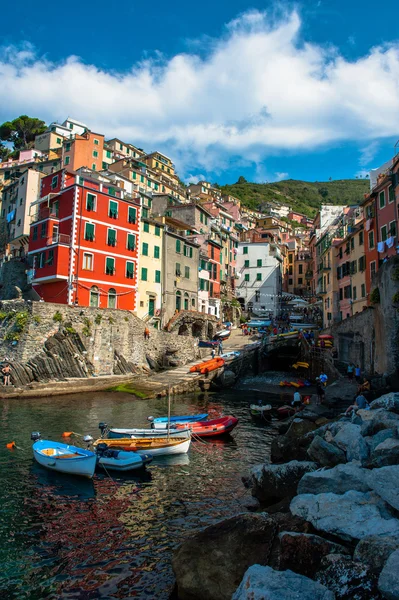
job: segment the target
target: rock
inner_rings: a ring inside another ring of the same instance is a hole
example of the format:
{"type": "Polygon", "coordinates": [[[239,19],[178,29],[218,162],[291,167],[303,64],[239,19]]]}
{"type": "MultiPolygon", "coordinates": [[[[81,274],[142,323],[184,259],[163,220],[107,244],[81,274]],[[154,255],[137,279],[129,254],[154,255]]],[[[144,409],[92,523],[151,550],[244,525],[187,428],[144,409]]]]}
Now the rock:
{"type": "Polygon", "coordinates": [[[248,569],[239,587],[232,597],[232,600],[334,600],[335,595],[322,585],[308,578],[289,571],[276,571],[269,567],[264,567],[256,564],[248,569]]]}
{"type": "Polygon", "coordinates": [[[283,531],[287,531],[299,533],[314,533],[314,529],[312,525],[308,522],[301,518],[293,515],[289,512],[285,513],[276,513],[273,515],[273,519],[276,523],[278,528],[278,533],[283,531]]]}
{"type": "Polygon", "coordinates": [[[367,479],[369,471],[362,468],[358,463],[353,462],[339,465],[331,469],[320,469],[311,473],[305,474],[298,485],[297,494],[313,494],[328,493],[343,494],[351,490],[366,492],[371,489],[367,479]]]}
{"type": "Polygon", "coordinates": [[[382,408],[371,411],[368,411],[372,417],[370,420],[364,421],[361,427],[361,432],[363,436],[372,436],[382,430],[387,429],[395,429],[399,424],[399,415],[388,411],[382,408]]]}
{"type": "Polygon", "coordinates": [[[392,510],[373,492],[364,493],[356,491],[349,491],[342,495],[330,493],[324,493],[316,495],[308,494],[302,494],[295,497],[291,502],[290,509],[293,514],[311,522],[316,529],[336,536],[346,541],[359,540],[366,536],[373,535],[399,535],[399,520],[393,517],[392,510]]]}
{"type": "Polygon", "coordinates": [[[378,587],[385,599],[392,600],[399,600],[399,550],[395,550],[389,557],[380,575],[378,582],[378,587]]]}
{"type": "MultiPolygon", "coordinates": [[[[304,438],[298,439],[291,439],[282,434],[272,439],[271,448],[271,463],[284,463],[293,460],[308,460],[308,456],[305,447],[300,447],[300,442],[304,438]]],[[[310,444],[310,440],[306,443],[310,444]]]]}
{"type": "Polygon", "coordinates": [[[398,491],[399,473],[399,465],[394,466],[387,466],[369,471],[367,479],[371,489],[375,491],[385,502],[395,509],[399,511],[399,495],[398,491]]]}
{"type": "Polygon", "coordinates": [[[382,408],[391,412],[395,413],[399,415],[399,393],[392,392],[384,395],[377,399],[370,403],[371,410],[382,408]]]}
{"type": "Polygon", "coordinates": [[[305,473],[316,470],[317,466],[315,463],[308,461],[297,461],[295,460],[281,465],[272,464],[256,465],[251,471],[252,494],[261,502],[266,503],[274,503],[278,500],[287,497],[293,497],[296,493],[298,483],[305,473]]]}
{"type": "Polygon", "coordinates": [[[377,576],[370,571],[366,566],[352,560],[346,556],[335,554],[330,554],[322,559],[321,564],[322,570],[316,574],[315,579],[334,593],[336,598],[342,600],[375,600],[382,599],[377,586],[377,576]]]}
{"type": "Polygon", "coordinates": [[[387,439],[396,437],[396,430],[394,429],[385,429],[372,436],[367,438],[366,441],[370,447],[370,451],[372,451],[381,443],[387,439]]]}
{"type": "Polygon", "coordinates": [[[301,437],[307,433],[317,428],[313,422],[299,418],[294,418],[287,432],[286,433],[287,437],[292,438],[296,438],[301,437]]]}
{"type": "Polygon", "coordinates": [[[369,453],[368,447],[361,434],[361,426],[350,423],[346,423],[334,437],[334,441],[346,454],[347,461],[358,460],[363,462],[367,460],[369,453]]]}
{"type": "Polygon", "coordinates": [[[249,566],[256,563],[267,564],[268,559],[277,530],[276,522],[266,514],[245,513],[239,514],[208,527],[197,533],[187,540],[175,551],[172,561],[172,565],[176,578],[180,600],[230,600],[231,596],[236,589],[249,566]]]}
{"type": "Polygon", "coordinates": [[[380,573],[389,557],[395,550],[399,549],[399,537],[385,536],[367,536],[358,543],[355,549],[353,558],[367,566],[370,570],[378,574],[380,573]]]}
{"type": "Polygon", "coordinates": [[[319,570],[322,558],[329,554],[349,554],[349,551],[343,546],[327,540],[317,535],[300,533],[286,532],[282,532],[279,536],[278,540],[279,544],[279,563],[278,568],[282,571],[289,569],[297,573],[313,578],[316,572],[319,570]]]}
{"type": "Polygon", "coordinates": [[[372,466],[377,467],[381,467],[399,464],[399,440],[391,438],[389,438],[379,444],[371,453],[370,458],[372,466]]]}
{"type": "Polygon", "coordinates": [[[310,458],[317,463],[323,466],[334,466],[341,463],[345,463],[346,461],[345,453],[343,451],[332,444],[325,441],[321,437],[317,436],[313,440],[307,452],[310,458]]]}

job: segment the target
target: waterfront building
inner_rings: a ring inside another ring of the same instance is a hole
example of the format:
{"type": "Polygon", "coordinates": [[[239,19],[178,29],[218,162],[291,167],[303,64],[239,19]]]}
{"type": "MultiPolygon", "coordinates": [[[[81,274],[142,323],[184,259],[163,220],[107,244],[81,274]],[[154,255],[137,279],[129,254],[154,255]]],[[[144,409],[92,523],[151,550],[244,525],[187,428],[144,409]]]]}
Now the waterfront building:
{"type": "Polygon", "coordinates": [[[138,283],[138,300],[136,313],[138,317],[147,321],[158,328],[160,328],[163,291],[162,286],[164,231],[164,224],[149,217],[142,217],[141,222],[138,283]]]}
{"type": "Polygon", "coordinates": [[[82,134],[74,133],[71,139],[64,139],[63,143],[62,154],[63,166],[70,170],[75,171],[81,167],[85,167],[94,171],[98,171],[102,170],[103,156],[104,136],[86,129],[82,134]]]}
{"type": "Polygon", "coordinates": [[[42,178],[40,197],[34,207],[30,229],[29,254],[33,262],[33,288],[43,300],[73,305],[92,306],[136,310],[137,270],[140,221],[140,200],[129,195],[122,189],[91,176],[89,171],[82,170],[81,174],[64,169],[42,178]]]}
{"type": "Polygon", "coordinates": [[[277,315],[280,309],[280,303],[282,288],[282,258],[280,249],[274,235],[269,232],[262,232],[262,230],[256,230],[247,233],[247,241],[242,241],[238,244],[237,255],[237,270],[239,277],[236,293],[237,298],[243,309],[258,314],[270,314],[277,315]]]}

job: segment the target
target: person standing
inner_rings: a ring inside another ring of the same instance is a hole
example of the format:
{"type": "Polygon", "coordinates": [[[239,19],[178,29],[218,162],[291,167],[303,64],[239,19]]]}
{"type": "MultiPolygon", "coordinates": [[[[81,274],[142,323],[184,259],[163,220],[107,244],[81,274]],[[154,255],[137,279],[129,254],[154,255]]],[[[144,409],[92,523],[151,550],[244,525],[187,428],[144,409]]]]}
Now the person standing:
{"type": "Polygon", "coordinates": [[[148,328],[149,327],[145,327],[144,334],[144,338],[145,340],[149,340],[150,338],[150,332],[148,328]]]}
{"type": "Polygon", "coordinates": [[[218,348],[219,352],[218,350],[219,357],[223,352],[223,345],[221,340],[219,343],[219,350],[218,348]]]}
{"type": "Polygon", "coordinates": [[[324,402],[325,396],[325,392],[324,388],[320,380],[317,382],[316,391],[318,399],[318,404],[323,404],[324,402]]]}
{"type": "Polygon", "coordinates": [[[351,380],[353,379],[354,369],[353,363],[349,363],[349,364],[347,368],[347,374],[349,379],[351,380]]]}
{"type": "Polygon", "coordinates": [[[11,385],[10,376],[11,372],[11,368],[9,364],[6,363],[2,369],[3,378],[3,382],[4,386],[8,386],[11,385]]]}
{"type": "Polygon", "coordinates": [[[296,391],[293,398],[292,405],[296,412],[299,410],[302,404],[302,399],[300,393],[297,391],[296,391]]]}
{"type": "Polygon", "coordinates": [[[212,359],[214,359],[216,354],[215,349],[216,348],[212,347],[211,356],[212,359]]]}
{"type": "Polygon", "coordinates": [[[361,369],[358,364],[357,366],[356,364],[355,373],[355,378],[358,384],[359,383],[361,382],[361,369]]]}

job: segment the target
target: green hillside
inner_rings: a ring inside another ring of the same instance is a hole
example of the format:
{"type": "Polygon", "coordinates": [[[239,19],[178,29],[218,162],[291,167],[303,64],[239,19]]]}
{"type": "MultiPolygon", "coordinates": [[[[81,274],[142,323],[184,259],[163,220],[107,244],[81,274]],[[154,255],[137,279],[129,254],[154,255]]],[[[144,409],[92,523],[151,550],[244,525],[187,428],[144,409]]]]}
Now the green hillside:
{"type": "Polygon", "coordinates": [[[369,179],[348,179],[323,182],[308,182],[297,180],[288,180],[272,183],[261,184],[246,182],[241,177],[238,183],[221,186],[222,193],[231,195],[240,199],[244,205],[250,208],[260,210],[267,202],[277,202],[288,205],[297,211],[312,217],[316,214],[317,210],[321,204],[351,205],[356,204],[362,200],[365,194],[369,189],[369,179]]]}

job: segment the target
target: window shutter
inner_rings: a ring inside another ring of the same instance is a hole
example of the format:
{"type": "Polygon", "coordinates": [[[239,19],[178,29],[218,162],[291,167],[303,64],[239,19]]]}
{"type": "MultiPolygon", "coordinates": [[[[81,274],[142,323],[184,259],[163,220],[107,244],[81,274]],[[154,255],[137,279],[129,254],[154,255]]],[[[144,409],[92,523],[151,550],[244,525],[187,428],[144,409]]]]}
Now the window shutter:
{"type": "Polygon", "coordinates": [[[88,223],[86,223],[85,230],[86,235],[85,236],[86,240],[90,241],[94,241],[94,224],[88,223]]]}
{"type": "Polygon", "coordinates": [[[127,246],[128,250],[133,251],[135,250],[135,236],[132,234],[128,234],[127,239],[127,246]]]}
{"type": "Polygon", "coordinates": [[[118,206],[117,202],[113,201],[110,201],[109,210],[109,216],[113,218],[117,218],[118,214],[118,206]]]}
{"type": "Polygon", "coordinates": [[[134,263],[130,262],[127,262],[126,265],[126,274],[128,278],[133,278],[134,274],[134,263]]]}
{"type": "Polygon", "coordinates": [[[106,273],[109,274],[113,274],[114,270],[114,259],[110,257],[107,257],[106,260],[106,273]]]}
{"type": "Polygon", "coordinates": [[[117,245],[116,244],[116,231],[112,229],[108,229],[108,239],[107,241],[108,245],[113,246],[117,245]]]}
{"type": "Polygon", "coordinates": [[[176,252],[179,253],[181,252],[181,242],[180,240],[176,240],[176,252]]]}
{"type": "Polygon", "coordinates": [[[129,207],[128,210],[128,222],[132,224],[135,224],[136,222],[136,209],[132,207],[129,207]]]}

